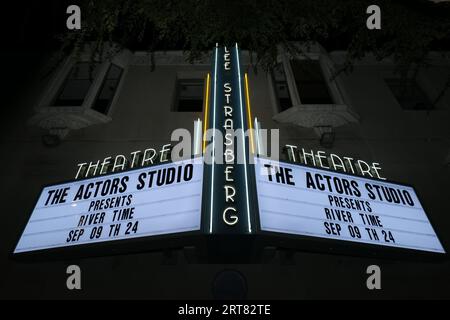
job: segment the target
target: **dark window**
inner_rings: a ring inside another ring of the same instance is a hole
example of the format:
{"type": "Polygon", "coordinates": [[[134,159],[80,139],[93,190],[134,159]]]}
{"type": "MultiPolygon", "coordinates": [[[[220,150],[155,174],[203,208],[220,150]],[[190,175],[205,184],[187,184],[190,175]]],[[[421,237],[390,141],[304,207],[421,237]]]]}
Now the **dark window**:
{"type": "Polygon", "coordinates": [[[320,64],[318,60],[292,60],[291,64],[300,98],[302,104],[334,104],[333,100],[329,92],[328,86],[323,74],[320,64]]]}
{"type": "Polygon", "coordinates": [[[276,97],[278,101],[278,104],[280,112],[292,107],[292,102],[285,74],[284,68],[282,64],[278,64],[274,69],[272,73],[275,89],[276,97]]]}
{"type": "Polygon", "coordinates": [[[428,110],[432,109],[432,105],[429,99],[425,93],[420,87],[415,80],[390,79],[386,79],[386,83],[400,105],[404,110],[428,110]]]}
{"type": "Polygon", "coordinates": [[[204,83],[204,79],[178,79],[177,82],[177,88],[175,106],[174,110],[178,112],[202,112],[203,108],[204,83]]]}
{"type": "Polygon", "coordinates": [[[117,65],[111,64],[107,73],[104,80],[99,93],[92,107],[92,109],[106,115],[108,112],[115,94],[123,72],[123,69],[117,65]]]}
{"type": "Polygon", "coordinates": [[[55,106],[81,106],[98,72],[99,64],[92,63],[88,62],[79,62],[74,65],[71,70],[63,85],[58,94],[53,104],[55,106]]]}

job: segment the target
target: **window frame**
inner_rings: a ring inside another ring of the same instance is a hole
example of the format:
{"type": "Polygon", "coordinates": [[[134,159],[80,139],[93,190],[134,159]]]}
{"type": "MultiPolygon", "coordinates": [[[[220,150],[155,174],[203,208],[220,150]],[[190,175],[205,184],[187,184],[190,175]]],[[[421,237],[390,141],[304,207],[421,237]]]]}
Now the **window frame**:
{"type": "Polygon", "coordinates": [[[101,83],[91,106],[90,107],[91,110],[98,113],[109,117],[112,112],[113,107],[119,95],[125,72],[125,68],[117,64],[117,63],[112,62],[108,64],[108,67],[104,75],[103,79],[101,79],[101,83]],[[112,80],[107,78],[107,75],[113,66],[120,68],[120,72],[117,85],[113,94],[113,96],[107,109],[107,110],[106,114],[101,112],[94,109],[95,104],[99,98],[101,93],[104,88],[105,84],[106,86],[106,81],[110,80],[112,80]]]}
{"type": "Polygon", "coordinates": [[[204,102],[206,91],[205,84],[207,72],[196,71],[194,72],[179,72],[175,78],[174,85],[171,112],[180,113],[192,113],[192,114],[204,112],[204,106],[205,100],[204,102]],[[192,80],[199,81],[202,85],[203,89],[201,99],[202,102],[200,111],[179,111],[178,107],[179,97],[180,99],[180,94],[179,90],[180,82],[187,81],[194,81],[192,80]]]}
{"type": "MultiPolygon", "coordinates": [[[[333,81],[329,81],[334,72],[333,62],[325,52],[318,45],[312,48],[311,52],[306,53],[306,56],[290,56],[286,53],[280,54],[277,58],[277,63],[282,65],[285,75],[288,88],[292,103],[292,107],[310,105],[318,105],[322,106],[333,105],[346,105],[346,96],[341,87],[339,79],[335,78],[333,81]],[[333,104],[306,104],[302,103],[300,95],[292,68],[291,64],[291,60],[317,60],[319,63],[325,83],[329,91],[330,96],[333,101],[333,104]]],[[[273,76],[273,72],[270,72],[268,76],[269,84],[271,88],[271,98],[275,114],[283,112],[280,107],[276,92],[275,81],[273,76]]]]}
{"type": "Polygon", "coordinates": [[[286,83],[287,94],[292,105],[284,109],[282,107],[280,103],[280,97],[278,87],[278,83],[282,82],[281,81],[277,81],[273,69],[272,71],[268,73],[270,86],[274,89],[270,92],[273,106],[275,106],[275,112],[281,112],[285,111],[290,108],[294,105],[292,102],[293,100],[291,94],[290,85],[286,76],[285,70],[284,69],[284,65],[281,63],[277,63],[277,69],[279,65],[283,70],[285,78],[284,82],[286,83]]]}
{"type": "MultiPolygon", "coordinates": [[[[81,61],[74,61],[72,65],[69,69],[64,79],[57,90],[56,94],[52,97],[52,100],[50,106],[59,108],[60,107],[79,107],[83,106],[84,103],[88,96],[89,92],[97,77],[97,74],[96,76],[91,79],[91,84],[87,90],[83,98],[83,102],[81,104],[77,105],[60,105],[56,104],[56,101],[58,101],[60,96],[63,92],[68,83],[71,79],[70,78],[71,74],[78,64],[89,64],[89,62],[81,61]]],[[[98,74],[101,69],[101,64],[98,64],[97,68],[98,68],[97,72],[96,73],[98,74]]],[[[76,79],[79,80],[81,79],[76,79]]]]}
{"type": "Polygon", "coordinates": [[[96,75],[93,79],[92,83],[85,96],[82,104],[78,106],[59,106],[54,104],[67,80],[71,72],[77,63],[89,63],[91,57],[87,54],[83,54],[78,58],[72,55],[65,59],[65,60],[56,72],[49,84],[48,88],[45,92],[35,110],[41,114],[53,114],[57,113],[66,114],[81,114],[86,116],[85,122],[94,124],[99,122],[103,123],[111,121],[113,112],[128,70],[128,64],[127,53],[117,55],[112,59],[100,63],[99,68],[96,75]],[[122,72],[107,114],[104,114],[93,109],[94,104],[101,90],[108,71],[113,64],[117,65],[118,67],[122,68],[122,72]]]}

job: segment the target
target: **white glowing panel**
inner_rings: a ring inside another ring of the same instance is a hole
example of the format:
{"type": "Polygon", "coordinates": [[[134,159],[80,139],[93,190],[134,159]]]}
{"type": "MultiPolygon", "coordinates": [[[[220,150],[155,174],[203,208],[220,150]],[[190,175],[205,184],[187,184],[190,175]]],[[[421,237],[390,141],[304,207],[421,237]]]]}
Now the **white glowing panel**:
{"type": "Polygon", "coordinates": [[[413,188],[407,186],[347,175],[329,171],[272,161],[259,158],[255,164],[261,229],[266,231],[364,243],[439,253],[445,252],[413,188]]]}
{"type": "Polygon", "coordinates": [[[143,168],[116,174],[47,187],[42,190],[41,194],[14,252],[19,253],[54,248],[133,238],[179,233],[200,230],[203,174],[203,162],[201,157],[178,162],[143,168]]]}

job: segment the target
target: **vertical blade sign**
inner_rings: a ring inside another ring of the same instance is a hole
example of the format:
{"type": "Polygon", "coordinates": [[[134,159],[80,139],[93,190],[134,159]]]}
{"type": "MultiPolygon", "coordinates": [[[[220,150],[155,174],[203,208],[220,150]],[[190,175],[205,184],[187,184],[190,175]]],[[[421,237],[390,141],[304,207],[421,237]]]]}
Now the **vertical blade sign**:
{"type": "Polygon", "coordinates": [[[209,149],[212,155],[212,161],[205,166],[206,181],[209,181],[209,188],[205,190],[209,197],[205,197],[205,201],[211,201],[205,207],[209,217],[209,233],[221,234],[252,233],[252,225],[250,217],[248,162],[249,157],[248,150],[249,145],[248,138],[245,134],[247,130],[247,121],[243,93],[243,77],[241,70],[238,45],[231,47],[215,47],[212,82],[212,107],[209,113],[209,127],[212,131],[209,149]]]}

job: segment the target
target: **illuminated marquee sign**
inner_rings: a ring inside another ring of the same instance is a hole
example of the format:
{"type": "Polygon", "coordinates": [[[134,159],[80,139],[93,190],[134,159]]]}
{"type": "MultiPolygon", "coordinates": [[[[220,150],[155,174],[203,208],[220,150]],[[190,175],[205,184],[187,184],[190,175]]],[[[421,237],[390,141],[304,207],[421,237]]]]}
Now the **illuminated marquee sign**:
{"type": "MultiPolygon", "coordinates": [[[[154,149],[132,152],[128,160],[124,155],[79,165],[78,177],[95,174],[100,176],[44,187],[14,251],[17,254],[100,243],[117,243],[127,239],[156,239],[160,236],[171,236],[175,239],[188,234],[197,240],[224,238],[210,235],[231,235],[235,240],[248,239],[252,250],[253,243],[272,246],[276,238],[282,237],[283,245],[294,238],[295,247],[299,247],[304,237],[318,245],[320,239],[336,240],[332,244],[347,245],[351,243],[370,244],[374,248],[396,248],[441,254],[445,252],[413,188],[409,186],[388,182],[380,176],[380,165],[322,152],[309,152],[294,146],[288,146],[292,162],[304,161],[315,168],[257,157],[254,149],[261,150],[257,121],[253,132],[247,74],[241,74],[238,45],[230,47],[215,47],[213,70],[207,77],[205,95],[203,157],[161,164],[104,175],[108,167],[113,171],[126,169],[126,162],[132,168],[150,163],[169,161],[170,145],[166,145],[158,152],[154,149]],[[359,166],[361,176],[350,175],[356,173],[359,166]],[[254,145],[253,133],[258,144],[254,145]]],[[[197,121],[196,132],[198,136],[195,154],[201,154],[201,121],[197,121]]],[[[225,249],[234,254],[247,246],[243,245],[225,249]]],[[[146,250],[150,242],[145,242],[146,250]]]]}
{"type": "Polygon", "coordinates": [[[110,156],[100,160],[82,163],[79,163],[75,179],[79,179],[84,178],[122,171],[128,168],[132,169],[169,161],[169,157],[172,145],[170,143],[162,146],[160,150],[153,148],[148,148],[144,150],[138,150],[131,152],[129,156],[122,155],[110,156]]]}
{"type": "Polygon", "coordinates": [[[327,153],[323,151],[306,150],[293,145],[286,145],[284,149],[287,154],[289,161],[306,165],[337,171],[380,179],[381,180],[387,180],[381,176],[381,167],[379,163],[367,163],[366,161],[346,156],[341,156],[331,153],[327,153]]]}
{"type": "Polygon", "coordinates": [[[235,136],[235,130],[240,130],[244,133],[247,129],[247,115],[245,111],[245,101],[243,97],[243,76],[241,72],[238,45],[231,47],[215,47],[214,68],[212,76],[212,88],[211,92],[212,100],[211,110],[206,114],[205,123],[209,123],[213,133],[211,141],[213,147],[212,154],[212,163],[205,166],[205,177],[210,185],[205,196],[211,199],[208,210],[209,214],[209,233],[252,233],[251,213],[249,198],[248,140],[243,134],[235,136]],[[217,132],[221,132],[221,139],[218,138],[217,132]],[[245,158],[237,159],[238,155],[245,158]]]}
{"type": "Polygon", "coordinates": [[[413,188],[408,186],[354,176],[259,158],[255,166],[261,229],[263,231],[347,241],[438,253],[446,253],[443,248],[413,188]]]}
{"type": "Polygon", "coordinates": [[[177,162],[140,169],[57,185],[50,186],[43,189],[24,231],[13,253],[20,253],[48,249],[143,237],[182,233],[200,230],[203,174],[203,162],[201,158],[177,162]]]}

